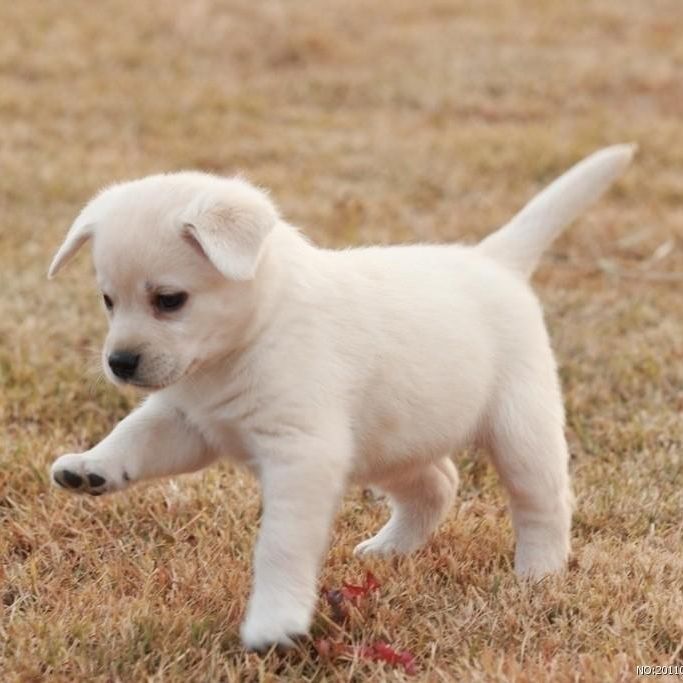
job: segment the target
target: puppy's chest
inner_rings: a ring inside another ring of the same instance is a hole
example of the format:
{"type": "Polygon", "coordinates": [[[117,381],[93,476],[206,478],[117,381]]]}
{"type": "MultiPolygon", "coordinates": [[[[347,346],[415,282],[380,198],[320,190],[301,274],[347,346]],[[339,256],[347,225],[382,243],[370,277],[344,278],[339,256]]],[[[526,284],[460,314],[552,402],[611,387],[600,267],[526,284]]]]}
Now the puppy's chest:
{"type": "Polygon", "coordinates": [[[232,412],[220,406],[195,404],[190,406],[185,406],[184,411],[190,421],[198,430],[208,445],[213,450],[221,457],[226,457],[241,464],[250,465],[251,457],[245,445],[244,433],[240,421],[232,412]]]}

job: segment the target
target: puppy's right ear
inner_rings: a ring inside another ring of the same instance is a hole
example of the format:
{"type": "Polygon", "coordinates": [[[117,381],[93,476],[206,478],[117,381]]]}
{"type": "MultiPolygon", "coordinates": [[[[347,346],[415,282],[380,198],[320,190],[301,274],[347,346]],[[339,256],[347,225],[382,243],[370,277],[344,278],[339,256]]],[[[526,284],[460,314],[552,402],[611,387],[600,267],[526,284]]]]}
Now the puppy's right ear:
{"type": "Polygon", "coordinates": [[[93,234],[95,223],[86,207],[77,218],[69,230],[64,241],[58,250],[53,259],[48,271],[48,278],[52,279],[58,272],[75,254],[80,248],[93,234]]]}

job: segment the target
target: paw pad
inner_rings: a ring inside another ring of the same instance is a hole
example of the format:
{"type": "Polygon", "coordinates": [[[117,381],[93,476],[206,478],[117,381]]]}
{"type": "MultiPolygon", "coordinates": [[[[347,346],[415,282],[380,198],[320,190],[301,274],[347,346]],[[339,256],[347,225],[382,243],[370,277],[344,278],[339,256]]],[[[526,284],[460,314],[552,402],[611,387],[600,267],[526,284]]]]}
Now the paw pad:
{"type": "Polygon", "coordinates": [[[81,476],[69,470],[61,470],[55,474],[55,481],[62,486],[74,489],[80,488],[83,482],[81,476]]]}
{"type": "Polygon", "coordinates": [[[98,487],[102,486],[106,482],[105,478],[96,474],[92,473],[87,475],[88,482],[91,487],[98,487]]]}
{"type": "Polygon", "coordinates": [[[81,493],[85,493],[95,496],[99,496],[106,492],[107,479],[99,474],[91,473],[87,473],[80,474],[68,469],[57,469],[53,475],[54,481],[63,488],[70,489],[81,493]]]}

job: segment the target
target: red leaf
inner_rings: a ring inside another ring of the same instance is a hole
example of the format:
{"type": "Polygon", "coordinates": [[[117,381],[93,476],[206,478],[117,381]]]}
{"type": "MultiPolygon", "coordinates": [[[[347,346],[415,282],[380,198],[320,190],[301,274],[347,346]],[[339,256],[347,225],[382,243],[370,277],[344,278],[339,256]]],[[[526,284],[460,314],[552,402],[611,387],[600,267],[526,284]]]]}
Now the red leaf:
{"type": "Polygon", "coordinates": [[[373,591],[379,589],[381,585],[374,575],[368,570],[366,577],[365,586],[368,592],[373,591]]]}
{"type": "Polygon", "coordinates": [[[355,601],[361,597],[365,594],[364,588],[361,586],[352,585],[345,582],[340,592],[344,597],[350,600],[355,601]]]}
{"type": "Polygon", "coordinates": [[[344,582],[341,591],[346,598],[355,602],[355,601],[380,588],[380,584],[371,572],[369,570],[366,575],[365,582],[361,585],[355,585],[344,582]]]}
{"type": "Polygon", "coordinates": [[[385,662],[393,666],[399,665],[403,667],[404,671],[410,675],[416,674],[415,657],[409,651],[398,651],[386,643],[379,641],[372,646],[374,653],[374,659],[385,662]]]}
{"type": "Polygon", "coordinates": [[[359,646],[355,648],[342,642],[329,639],[318,639],[314,644],[319,656],[326,659],[334,659],[340,657],[349,658],[355,656],[370,661],[379,661],[394,667],[401,666],[407,675],[414,675],[418,672],[414,655],[407,651],[398,651],[383,641],[378,641],[373,644],[359,646]]]}

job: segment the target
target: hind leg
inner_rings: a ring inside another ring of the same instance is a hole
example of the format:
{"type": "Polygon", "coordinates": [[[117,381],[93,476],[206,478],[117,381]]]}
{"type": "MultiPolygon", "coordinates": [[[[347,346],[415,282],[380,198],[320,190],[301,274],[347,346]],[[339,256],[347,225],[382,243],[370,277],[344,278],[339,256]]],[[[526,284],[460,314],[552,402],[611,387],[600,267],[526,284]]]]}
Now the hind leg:
{"type": "Polygon", "coordinates": [[[534,578],[562,570],[566,563],[570,548],[570,530],[572,507],[572,497],[568,472],[568,451],[564,433],[564,414],[559,388],[552,373],[552,383],[540,381],[515,382],[494,411],[489,428],[490,446],[494,464],[509,495],[511,515],[516,537],[515,570],[518,575],[534,578]]]}
{"type": "Polygon", "coordinates": [[[454,499],[458,484],[458,475],[454,464],[449,458],[445,457],[440,460],[425,466],[400,479],[383,482],[379,488],[386,492],[390,500],[392,511],[390,519],[375,536],[359,544],[354,551],[356,555],[374,554],[385,555],[394,553],[403,554],[410,553],[425,544],[447,513],[454,499]]]}

